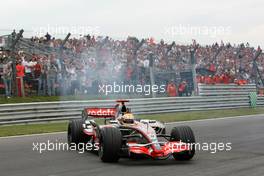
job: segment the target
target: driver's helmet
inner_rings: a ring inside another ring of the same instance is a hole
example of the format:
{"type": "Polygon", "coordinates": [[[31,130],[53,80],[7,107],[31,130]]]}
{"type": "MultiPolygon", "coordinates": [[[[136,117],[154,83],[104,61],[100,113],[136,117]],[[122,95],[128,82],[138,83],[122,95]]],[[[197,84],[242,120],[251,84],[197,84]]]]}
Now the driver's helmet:
{"type": "Polygon", "coordinates": [[[124,124],[133,124],[135,122],[133,114],[129,113],[124,114],[120,119],[120,122],[124,124]]]}

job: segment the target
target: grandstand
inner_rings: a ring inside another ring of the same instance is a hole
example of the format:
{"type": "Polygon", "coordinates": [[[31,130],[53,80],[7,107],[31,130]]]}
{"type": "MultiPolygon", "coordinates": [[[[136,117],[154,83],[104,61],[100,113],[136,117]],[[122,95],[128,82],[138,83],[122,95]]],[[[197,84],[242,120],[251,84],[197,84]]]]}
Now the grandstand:
{"type": "Polygon", "coordinates": [[[190,92],[184,95],[190,95],[195,89],[195,82],[209,84],[231,84],[233,83],[241,85],[248,84],[255,84],[259,87],[263,86],[263,78],[264,54],[262,54],[260,47],[256,48],[250,46],[248,43],[236,45],[232,45],[229,43],[215,43],[211,45],[201,46],[195,40],[192,44],[186,45],[174,43],[167,43],[162,40],[157,43],[153,38],[147,39],[138,39],[134,37],[129,37],[125,40],[115,40],[109,37],[95,36],[88,35],[78,39],[74,38],[70,38],[70,33],[63,39],[57,39],[48,34],[42,37],[23,38],[22,31],[17,34],[14,30],[12,34],[0,37],[0,45],[1,49],[0,58],[0,71],[1,77],[0,88],[7,97],[14,96],[46,95],[50,96],[57,95],[98,94],[98,84],[106,84],[114,81],[119,83],[132,84],[153,84],[153,80],[151,80],[151,74],[153,74],[155,84],[159,85],[163,84],[167,85],[171,80],[178,88],[183,82],[187,82],[186,89],[190,92]],[[191,51],[196,48],[193,62],[192,60],[191,51]],[[150,72],[150,68],[153,68],[153,72],[150,72]]]}

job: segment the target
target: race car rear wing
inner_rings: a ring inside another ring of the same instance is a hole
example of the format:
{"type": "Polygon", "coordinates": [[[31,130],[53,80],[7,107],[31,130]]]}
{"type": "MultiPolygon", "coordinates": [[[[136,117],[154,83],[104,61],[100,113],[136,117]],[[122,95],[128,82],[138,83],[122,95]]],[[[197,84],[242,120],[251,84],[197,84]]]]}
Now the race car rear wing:
{"type": "Polygon", "coordinates": [[[82,115],[83,117],[92,118],[115,118],[117,113],[117,109],[115,108],[102,108],[94,107],[92,108],[88,107],[90,108],[85,108],[82,115]]]}

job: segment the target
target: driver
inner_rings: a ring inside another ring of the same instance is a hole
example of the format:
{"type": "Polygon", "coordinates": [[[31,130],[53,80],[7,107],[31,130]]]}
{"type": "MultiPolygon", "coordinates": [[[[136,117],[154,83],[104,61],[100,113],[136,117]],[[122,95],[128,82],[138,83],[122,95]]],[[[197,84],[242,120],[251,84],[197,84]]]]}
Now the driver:
{"type": "Polygon", "coordinates": [[[127,124],[134,124],[135,122],[133,114],[128,113],[126,114],[125,114],[121,116],[117,119],[120,123],[124,125],[127,124]]]}

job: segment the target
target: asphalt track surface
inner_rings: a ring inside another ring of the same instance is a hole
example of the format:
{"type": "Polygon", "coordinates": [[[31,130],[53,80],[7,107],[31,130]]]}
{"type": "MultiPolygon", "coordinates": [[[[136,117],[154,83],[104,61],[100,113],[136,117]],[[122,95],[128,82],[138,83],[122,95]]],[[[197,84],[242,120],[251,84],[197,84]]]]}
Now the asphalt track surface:
{"type": "MultiPolygon", "coordinates": [[[[117,163],[102,163],[96,155],[88,152],[81,154],[71,151],[51,151],[40,154],[36,151],[32,151],[32,142],[38,142],[55,141],[57,140],[61,142],[66,141],[66,134],[50,134],[20,137],[4,138],[0,138],[0,176],[34,176],[38,175],[42,176],[77,176],[81,175],[92,176],[123,176],[121,175],[130,176],[168,176],[220,176],[224,175],[231,176],[264,176],[264,115],[257,115],[245,117],[212,120],[185,122],[182,123],[192,127],[196,135],[197,142],[232,142],[232,151],[223,151],[213,154],[208,151],[198,151],[192,161],[186,162],[180,162],[172,159],[160,161],[122,159],[117,163]]],[[[181,125],[181,123],[168,124],[168,131],[173,126],[181,125]]]]}

